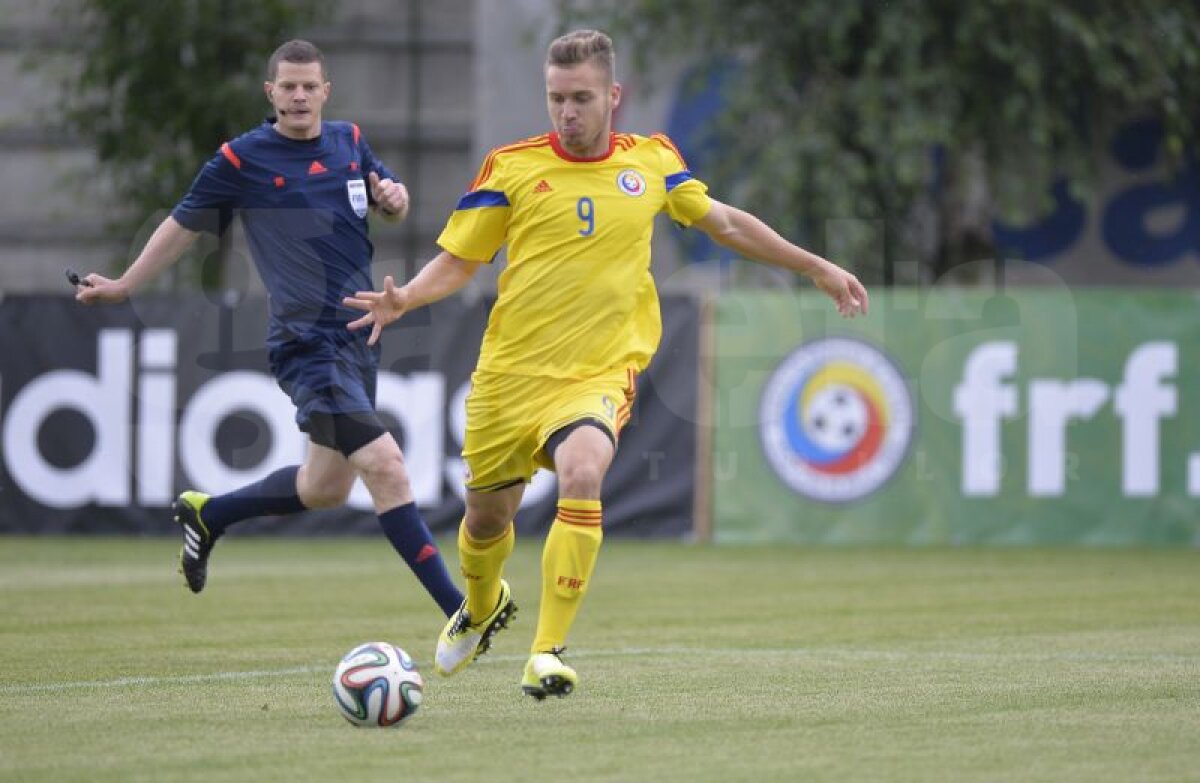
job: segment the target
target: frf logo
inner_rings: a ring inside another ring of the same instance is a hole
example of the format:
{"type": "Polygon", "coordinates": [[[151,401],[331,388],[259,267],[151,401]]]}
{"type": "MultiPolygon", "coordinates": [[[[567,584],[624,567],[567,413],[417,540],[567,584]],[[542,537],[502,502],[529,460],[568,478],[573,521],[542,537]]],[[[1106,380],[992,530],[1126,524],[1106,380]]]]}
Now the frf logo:
{"type": "Polygon", "coordinates": [[[857,339],[829,338],[802,345],[778,366],[766,385],[760,410],[760,436],[766,457],[778,476],[795,491],[817,501],[842,502],[858,500],[876,491],[893,476],[905,458],[914,428],[914,406],[906,381],[894,363],[875,347],[857,339]]]}

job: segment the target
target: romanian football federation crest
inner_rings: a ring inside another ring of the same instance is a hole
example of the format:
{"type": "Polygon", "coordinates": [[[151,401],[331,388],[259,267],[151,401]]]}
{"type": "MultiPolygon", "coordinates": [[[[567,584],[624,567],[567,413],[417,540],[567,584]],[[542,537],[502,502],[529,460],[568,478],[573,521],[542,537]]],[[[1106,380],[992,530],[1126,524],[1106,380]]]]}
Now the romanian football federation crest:
{"type": "Polygon", "coordinates": [[[646,182],[643,176],[637,171],[633,169],[624,169],[617,176],[617,184],[620,190],[627,195],[634,197],[642,196],[646,189],[646,182]]]}
{"type": "Polygon", "coordinates": [[[827,338],[804,344],[780,363],[766,384],[760,408],[760,436],[765,455],[777,475],[794,491],[814,500],[833,503],[858,500],[876,491],[894,475],[906,456],[913,432],[914,408],[908,385],[894,363],[876,347],[855,339],[827,338]]]}

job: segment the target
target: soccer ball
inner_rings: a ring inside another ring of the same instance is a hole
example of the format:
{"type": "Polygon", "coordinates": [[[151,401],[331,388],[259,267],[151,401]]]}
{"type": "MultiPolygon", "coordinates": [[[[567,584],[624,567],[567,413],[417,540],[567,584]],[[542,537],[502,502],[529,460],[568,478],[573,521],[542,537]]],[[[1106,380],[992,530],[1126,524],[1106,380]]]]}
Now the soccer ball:
{"type": "Polygon", "coordinates": [[[352,724],[362,727],[396,727],[418,710],[423,700],[423,679],[412,659],[404,650],[385,642],[372,642],[357,646],[344,656],[335,669],[332,684],[335,701],[342,716],[352,724]]]}
{"type": "Polygon", "coordinates": [[[851,387],[840,384],[831,384],[814,394],[805,412],[804,421],[805,432],[816,446],[837,455],[842,455],[853,449],[864,436],[868,428],[869,418],[867,407],[859,393],[851,387]]]}

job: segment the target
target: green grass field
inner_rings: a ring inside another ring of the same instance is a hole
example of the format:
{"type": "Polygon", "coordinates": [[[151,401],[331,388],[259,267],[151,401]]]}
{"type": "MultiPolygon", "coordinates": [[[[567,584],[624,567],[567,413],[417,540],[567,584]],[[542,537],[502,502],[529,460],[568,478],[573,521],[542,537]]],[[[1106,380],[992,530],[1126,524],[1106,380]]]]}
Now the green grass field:
{"type": "Polygon", "coordinates": [[[695,547],[609,540],[567,654],[582,679],[570,698],[537,703],[520,694],[518,680],[536,620],[538,541],[520,545],[507,572],[522,612],[488,656],[452,680],[435,679],[429,665],[440,617],[382,540],[227,539],[215,552],[207,591],[197,598],[184,590],[173,567],[177,543],[163,539],[0,539],[0,780],[175,781],[810,781],[1179,781],[1200,779],[1200,553],[1173,551],[989,550],[893,550],[695,547]],[[336,714],[328,684],[335,663],[353,644],[378,638],[407,648],[428,675],[424,707],[398,731],[355,729],[336,714]]]}

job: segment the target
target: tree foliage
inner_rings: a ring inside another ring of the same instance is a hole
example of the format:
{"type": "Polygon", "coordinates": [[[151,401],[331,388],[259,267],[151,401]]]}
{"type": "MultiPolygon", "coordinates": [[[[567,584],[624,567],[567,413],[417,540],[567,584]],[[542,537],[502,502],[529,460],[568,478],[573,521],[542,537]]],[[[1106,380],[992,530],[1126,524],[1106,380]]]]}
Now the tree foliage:
{"type": "MultiPolygon", "coordinates": [[[[267,59],[277,46],[317,20],[321,12],[315,0],[154,0],[67,0],[58,9],[65,28],[82,31],[66,54],[77,63],[64,87],[61,109],[64,124],[94,146],[104,175],[117,198],[114,227],[124,232],[138,228],[148,215],[171,207],[187,189],[198,170],[222,142],[256,124],[270,111],[262,90],[267,59]]],[[[217,283],[220,264],[204,269],[202,283],[217,283]]]]}
{"type": "MultiPolygon", "coordinates": [[[[787,0],[560,0],[563,26],[596,23],[613,34],[619,51],[635,52],[640,70],[667,52],[738,62],[737,76],[728,83],[725,119],[715,131],[725,152],[721,166],[705,175],[723,190],[737,186],[738,199],[773,223],[819,245],[825,220],[852,217],[886,226],[888,257],[916,254],[935,277],[957,264],[992,255],[991,221],[997,216],[1025,220],[1046,207],[1053,182],[1068,177],[1076,196],[1086,196],[1099,175],[1099,150],[1118,122],[1149,113],[1163,122],[1170,167],[1179,167],[1196,147],[1200,100],[1200,4],[1132,0],[1065,3],[1060,0],[897,0],[848,0],[836,3],[804,3],[787,0]]],[[[876,269],[858,269],[870,278],[886,277],[882,261],[876,269]]]]}

